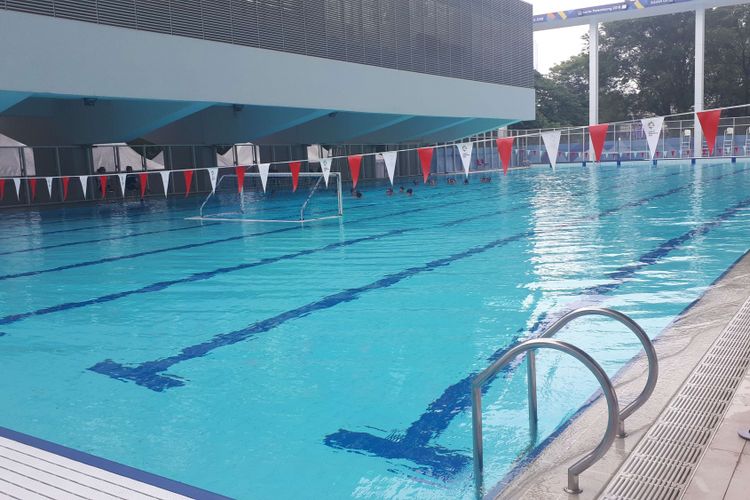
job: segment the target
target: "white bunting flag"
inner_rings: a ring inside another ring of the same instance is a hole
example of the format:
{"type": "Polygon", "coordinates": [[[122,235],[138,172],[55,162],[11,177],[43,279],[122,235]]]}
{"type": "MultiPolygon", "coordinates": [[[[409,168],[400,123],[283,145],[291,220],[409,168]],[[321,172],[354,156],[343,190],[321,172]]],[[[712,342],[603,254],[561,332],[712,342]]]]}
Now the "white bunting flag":
{"type": "Polygon", "coordinates": [[[21,180],[18,178],[13,178],[13,181],[14,183],[17,196],[18,199],[20,199],[20,188],[21,180]]]}
{"type": "Polygon", "coordinates": [[[469,142],[465,142],[463,143],[455,144],[458,149],[459,153],[466,176],[468,179],[471,162],[472,153],[473,147],[473,143],[469,142]]]}
{"type": "Polygon", "coordinates": [[[331,169],[332,158],[320,158],[319,160],[324,179],[325,185],[327,188],[331,169]]]}
{"type": "Polygon", "coordinates": [[[45,177],[46,185],[47,183],[48,193],[51,199],[52,193],[52,186],[53,178],[51,177],[45,177]]]}
{"type": "Polygon", "coordinates": [[[650,152],[651,159],[654,159],[664,121],[664,117],[655,117],[651,118],[646,118],[641,120],[643,130],[646,136],[650,152]]]}
{"type": "Polygon", "coordinates": [[[257,165],[259,170],[262,186],[265,193],[266,188],[269,170],[271,163],[261,163],[257,165]]]}
{"type": "Polygon", "coordinates": [[[207,169],[209,177],[212,190],[212,193],[215,193],[216,183],[217,185],[218,172],[218,168],[209,168],[207,169]]]}
{"type": "Polygon", "coordinates": [[[170,171],[162,171],[158,173],[160,173],[165,197],[167,197],[169,184],[170,180],[170,171]]]}
{"type": "Polygon", "coordinates": [[[83,175],[85,176],[78,176],[82,189],[84,199],[85,199],[87,195],[88,177],[88,176],[83,175]]]}
{"type": "Polygon", "coordinates": [[[117,174],[119,181],[122,194],[123,197],[125,197],[126,186],[126,182],[127,174],[117,174]]]}
{"type": "Polygon", "coordinates": [[[542,138],[553,170],[556,168],[559,146],[561,135],[561,131],[557,130],[547,131],[541,133],[542,138]]]}
{"type": "Polygon", "coordinates": [[[396,166],[398,151],[388,151],[381,153],[381,155],[384,161],[387,173],[392,186],[394,185],[395,166],[396,166]]]}

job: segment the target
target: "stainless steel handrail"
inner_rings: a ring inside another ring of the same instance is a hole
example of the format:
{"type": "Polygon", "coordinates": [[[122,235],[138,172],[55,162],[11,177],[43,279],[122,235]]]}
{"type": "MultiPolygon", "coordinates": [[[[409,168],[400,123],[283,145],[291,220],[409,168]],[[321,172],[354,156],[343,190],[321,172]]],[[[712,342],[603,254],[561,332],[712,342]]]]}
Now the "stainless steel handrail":
{"type": "Polygon", "coordinates": [[[519,355],[540,348],[548,348],[560,351],[572,356],[581,362],[593,373],[600,385],[608,405],[608,420],[606,432],[598,445],[585,456],[569,467],[568,472],[568,482],[566,491],[570,493],[580,493],[579,480],[579,475],[605,454],[615,439],[619,422],[619,407],[616,393],[611,381],[599,364],[583,350],[571,344],[555,339],[542,338],[528,340],[513,347],[475,378],[472,383],[472,403],[473,449],[475,488],[477,498],[482,498],[484,494],[483,475],[482,411],[482,386],[499,372],[505,366],[519,355]]]}
{"type": "MultiPolygon", "coordinates": [[[[643,329],[633,320],[628,316],[618,311],[606,308],[580,308],[565,315],[554,323],[541,334],[538,338],[548,338],[554,335],[574,319],[584,316],[593,315],[605,316],[616,320],[628,327],[637,337],[645,350],[648,361],[648,375],[646,383],[640,394],[630,403],[620,411],[617,437],[623,438],[627,435],[624,426],[625,419],[631,415],[646,402],[652,393],[656,385],[658,377],[658,361],[655,349],[650,339],[643,329]]],[[[529,401],[529,420],[533,435],[536,435],[537,423],[537,405],[536,382],[535,355],[533,351],[527,354],[527,365],[529,401]]]]}

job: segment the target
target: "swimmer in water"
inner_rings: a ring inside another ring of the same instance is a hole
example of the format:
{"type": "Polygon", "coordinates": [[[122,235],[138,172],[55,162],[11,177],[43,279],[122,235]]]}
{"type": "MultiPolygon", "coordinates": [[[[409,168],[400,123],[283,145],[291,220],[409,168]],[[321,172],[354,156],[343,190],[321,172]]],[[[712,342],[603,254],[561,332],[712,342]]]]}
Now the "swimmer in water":
{"type": "Polygon", "coordinates": [[[410,188],[406,190],[407,197],[408,196],[412,196],[413,194],[413,190],[410,188]]]}
{"type": "Polygon", "coordinates": [[[392,196],[394,193],[393,189],[390,186],[386,191],[387,196],[392,196]]]}

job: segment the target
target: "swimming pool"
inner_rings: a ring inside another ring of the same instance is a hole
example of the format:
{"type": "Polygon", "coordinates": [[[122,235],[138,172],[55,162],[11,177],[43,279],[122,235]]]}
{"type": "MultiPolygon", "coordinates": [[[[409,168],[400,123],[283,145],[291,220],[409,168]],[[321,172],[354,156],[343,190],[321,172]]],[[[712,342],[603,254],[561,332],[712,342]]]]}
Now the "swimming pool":
{"type": "MultiPolygon", "coordinates": [[[[628,313],[654,337],[750,246],[750,163],[695,165],[678,164],[537,168],[512,172],[487,184],[417,186],[414,197],[384,195],[384,186],[363,188],[363,199],[345,198],[344,221],[325,221],[300,227],[263,223],[203,223],[183,219],[196,213],[202,198],[90,206],[54,211],[0,213],[2,272],[0,276],[0,425],[236,498],[454,498],[472,495],[469,380],[511,344],[533,334],[558,313],[580,305],[602,304],[628,313]]],[[[525,370],[514,370],[493,383],[484,401],[486,485],[500,481],[528,445],[525,370]]],[[[594,392],[597,382],[569,360],[545,351],[537,356],[540,440],[564,423],[594,392]]],[[[612,374],[640,350],[638,340],[620,326],[601,320],[582,320],[558,335],[585,348],[612,374]]],[[[292,203],[280,195],[272,204],[292,203]]]]}

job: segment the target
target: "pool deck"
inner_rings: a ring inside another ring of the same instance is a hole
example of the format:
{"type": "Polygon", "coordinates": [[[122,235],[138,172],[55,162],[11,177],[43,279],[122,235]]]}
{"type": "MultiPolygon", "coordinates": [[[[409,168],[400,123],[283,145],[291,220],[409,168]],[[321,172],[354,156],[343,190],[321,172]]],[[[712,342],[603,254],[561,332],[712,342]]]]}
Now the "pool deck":
{"type": "Polygon", "coordinates": [[[172,500],[192,498],[211,499],[227,498],[219,495],[68,448],[12,431],[0,427],[0,499],[11,498],[24,500],[41,499],[65,499],[76,498],[108,500],[112,499],[141,500],[149,499],[172,500]]]}
{"type": "MultiPolygon", "coordinates": [[[[643,493],[648,487],[636,486],[631,488],[632,495],[613,495],[613,484],[627,472],[627,461],[632,451],[635,458],[644,439],[658,422],[664,422],[664,416],[688,384],[688,379],[706,361],[707,353],[715,346],[717,339],[723,339],[742,313],[746,318],[750,295],[750,252],[727,270],[705,293],[662,332],[654,343],[660,364],[659,381],[649,401],[625,421],[627,437],[616,440],[604,457],[579,476],[582,493],[575,495],[564,492],[568,467],[594,448],[601,438],[606,422],[606,402],[599,396],[574,417],[570,424],[548,440],[539,452],[519,463],[503,484],[497,486],[488,496],[505,499],[524,500],[538,499],[567,500],[650,498],[703,500],[718,499],[732,500],[750,498],[750,443],[739,437],[736,431],[743,425],[750,427],[750,371],[745,363],[739,376],[739,386],[731,390],[725,407],[703,431],[706,437],[703,445],[694,448],[701,454],[696,464],[690,467],[678,462],[651,462],[651,466],[667,468],[671,465],[680,466],[681,484],[661,479],[653,480],[662,492],[643,493]]],[[[619,372],[614,380],[621,406],[630,401],[641,391],[646,379],[646,356],[639,356],[619,372]]],[[[698,427],[683,427],[686,434],[698,427]]]]}

